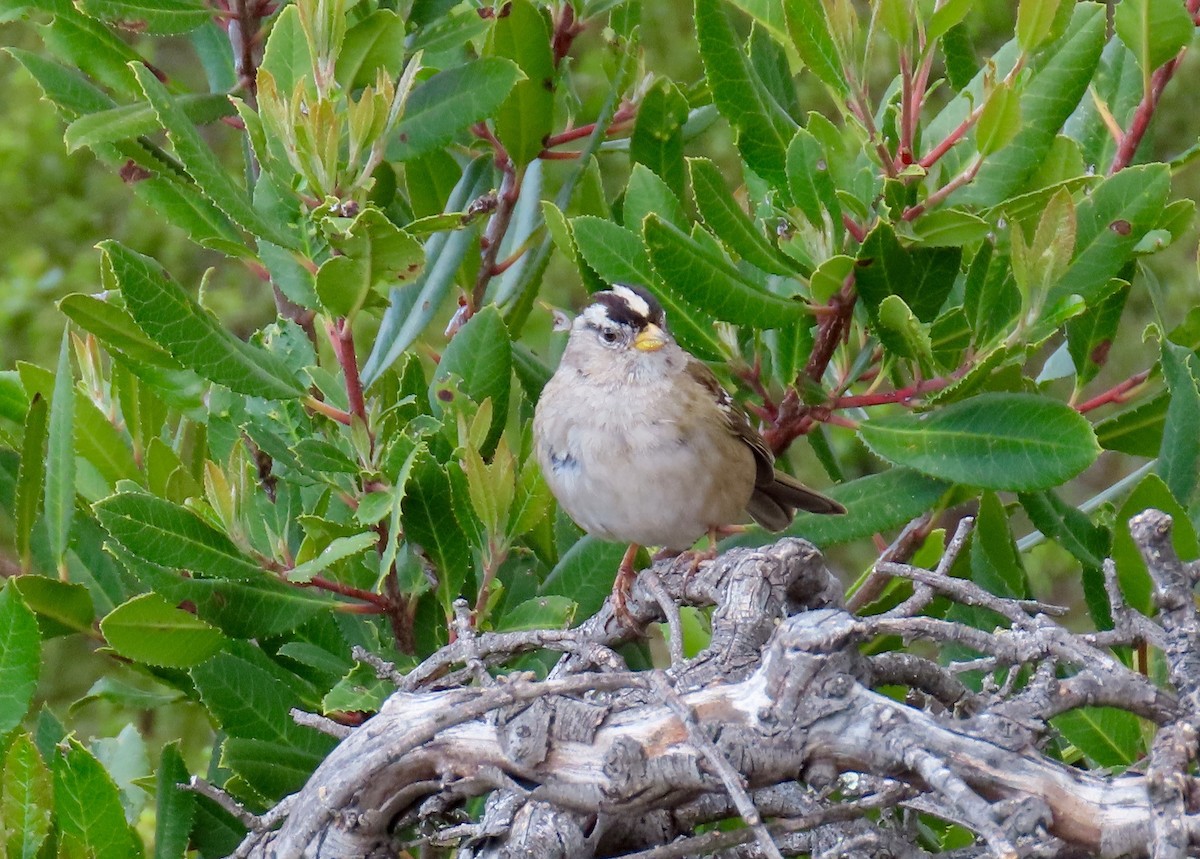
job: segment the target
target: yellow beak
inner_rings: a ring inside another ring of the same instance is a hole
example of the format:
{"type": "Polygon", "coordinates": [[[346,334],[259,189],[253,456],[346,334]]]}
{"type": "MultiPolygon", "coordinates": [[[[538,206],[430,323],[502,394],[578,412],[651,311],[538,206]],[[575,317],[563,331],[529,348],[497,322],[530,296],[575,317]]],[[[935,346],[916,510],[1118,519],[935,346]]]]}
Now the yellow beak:
{"type": "Polygon", "coordinates": [[[666,333],[656,325],[649,323],[636,336],[634,342],[635,349],[645,352],[651,352],[659,350],[668,342],[666,333]]]}

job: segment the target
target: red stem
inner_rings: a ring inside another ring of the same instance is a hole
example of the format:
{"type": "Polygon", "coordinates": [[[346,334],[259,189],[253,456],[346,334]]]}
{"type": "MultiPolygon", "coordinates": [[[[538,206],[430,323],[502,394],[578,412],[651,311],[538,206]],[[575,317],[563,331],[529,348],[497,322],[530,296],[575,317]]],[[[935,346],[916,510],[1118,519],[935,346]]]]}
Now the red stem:
{"type": "Polygon", "coordinates": [[[343,372],[351,414],[358,417],[366,424],[367,418],[361,380],[357,363],[351,327],[345,317],[328,323],[328,332],[335,354],[343,372]]]}
{"type": "Polygon", "coordinates": [[[1144,383],[1148,377],[1151,370],[1144,370],[1134,375],[1092,398],[1075,406],[1076,410],[1081,414],[1085,414],[1101,406],[1125,401],[1132,390],[1144,383]]]}
{"type": "MultiPolygon", "coordinates": [[[[1187,49],[1186,45],[1176,56],[1161,66],[1153,73],[1149,92],[1144,93],[1143,97],[1135,111],[1128,128],[1120,141],[1109,171],[1110,175],[1117,172],[1130,164],[1150,124],[1166,84],[1170,81],[1187,49]]],[[[1188,0],[1187,9],[1196,25],[1200,27],[1200,0],[1188,0]]]]}
{"type": "Polygon", "coordinates": [[[951,383],[955,379],[939,377],[934,379],[923,380],[907,387],[892,391],[860,395],[838,397],[829,404],[832,409],[839,409],[865,407],[888,404],[905,403],[921,394],[942,389],[951,383]]]}
{"type": "Polygon", "coordinates": [[[388,599],[380,594],[340,583],[320,576],[314,576],[310,581],[302,584],[302,586],[314,587],[323,590],[334,593],[367,603],[386,613],[391,607],[388,599]]]}

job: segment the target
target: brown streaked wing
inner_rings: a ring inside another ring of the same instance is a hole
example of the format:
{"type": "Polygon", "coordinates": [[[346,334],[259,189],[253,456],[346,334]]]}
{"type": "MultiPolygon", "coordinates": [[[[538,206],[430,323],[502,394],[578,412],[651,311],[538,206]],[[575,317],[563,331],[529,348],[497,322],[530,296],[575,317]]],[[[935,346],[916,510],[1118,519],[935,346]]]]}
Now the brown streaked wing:
{"type": "Polygon", "coordinates": [[[756,466],[756,487],[770,486],[775,480],[774,457],[764,439],[752,425],[744,411],[723,386],[709,368],[697,359],[690,356],[685,369],[689,377],[698,383],[708,391],[724,417],[728,430],[747,445],[754,455],[756,466]]]}

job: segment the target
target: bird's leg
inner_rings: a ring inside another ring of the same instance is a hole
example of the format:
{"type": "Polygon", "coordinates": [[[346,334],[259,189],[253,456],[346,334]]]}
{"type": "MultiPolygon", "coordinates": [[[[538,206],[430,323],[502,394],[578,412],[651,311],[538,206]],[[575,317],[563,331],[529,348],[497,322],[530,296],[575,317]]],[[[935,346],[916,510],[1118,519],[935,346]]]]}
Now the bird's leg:
{"type": "Polygon", "coordinates": [[[719,526],[715,525],[709,527],[707,533],[709,545],[705,550],[690,550],[691,562],[685,577],[689,578],[696,573],[702,563],[715,559],[718,553],[718,543],[721,538],[732,535],[742,533],[746,530],[745,526],[737,525],[727,525],[719,526]]]}
{"type": "Polygon", "coordinates": [[[613,588],[612,597],[614,608],[614,612],[620,621],[631,628],[636,628],[636,624],[628,611],[627,602],[637,572],[634,566],[635,559],[640,547],[636,544],[630,544],[621,561],[613,588]]]}

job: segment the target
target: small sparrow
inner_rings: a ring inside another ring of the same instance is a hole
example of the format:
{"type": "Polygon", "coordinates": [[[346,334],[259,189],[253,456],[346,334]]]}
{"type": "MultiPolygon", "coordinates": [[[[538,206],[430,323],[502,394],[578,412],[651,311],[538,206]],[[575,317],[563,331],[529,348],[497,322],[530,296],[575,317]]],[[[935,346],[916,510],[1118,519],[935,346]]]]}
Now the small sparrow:
{"type": "Polygon", "coordinates": [[[844,514],[842,505],[776,470],[771,450],[709,368],[679,346],[668,332],[662,306],[644,287],[617,284],[611,289],[594,294],[592,303],[574,319],[561,363],[541,394],[534,418],[535,449],[544,477],[561,506],[582,529],[599,539],[629,543],[614,585],[613,599],[617,614],[629,618],[625,605],[635,575],[634,560],[640,546],[659,546],[672,553],[687,550],[704,534],[710,535],[709,557],[715,555],[716,538],[724,529],[750,518],[772,532],[789,526],[797,509],[823,514],[844,514]]]}

